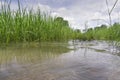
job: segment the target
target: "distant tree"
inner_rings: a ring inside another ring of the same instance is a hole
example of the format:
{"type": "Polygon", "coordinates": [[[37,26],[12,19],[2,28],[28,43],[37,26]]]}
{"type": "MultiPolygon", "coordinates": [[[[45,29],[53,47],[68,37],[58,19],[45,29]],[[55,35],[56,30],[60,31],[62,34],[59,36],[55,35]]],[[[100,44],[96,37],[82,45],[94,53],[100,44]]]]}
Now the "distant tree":
{"type": "Polygon", "coordinates": [[[118,23],[114,23],[113,26],[120,26],[120,24],[118,23]]]}
{"type": "Polygon", "coordinates": [[[67,20],[65,20],[61,17],[56,17],[54,20],[54,22],[61,24],[62,28],[64,26],[69,26],[69,24],[67,20]]]}
{"type": "Polygon", "coordinates": [[[59,17],[55,18],[55,21],[60,22],[64,21],[63,20],[63,18],[62,17],[59,17]]]}
{"type": "Polygon", "coordinates": [[[80,29],[76,29],[75,32],[80,33],[81,33],[81,30],[80,29]]]}
{"type": "Polygon", "coordinates": [[[107,25],[103,24],[99,27],[103,28],[107,28],[107,25]]]}
{"type": "Polygon", "coordinates": [[[64,26],[69,26],[69,24],[67,20],[64,20],[63,22],[64,26]]]}
{"type": "Polygon", "coordinates": [[[98,30],[102,28],[100,27],[95,27],[94,30],[98,30]]]}
{"type": "Polygon", "coordinates": [[[90,28],[86,31],[88,32],[93,30],[94,29],[90,28]]]}

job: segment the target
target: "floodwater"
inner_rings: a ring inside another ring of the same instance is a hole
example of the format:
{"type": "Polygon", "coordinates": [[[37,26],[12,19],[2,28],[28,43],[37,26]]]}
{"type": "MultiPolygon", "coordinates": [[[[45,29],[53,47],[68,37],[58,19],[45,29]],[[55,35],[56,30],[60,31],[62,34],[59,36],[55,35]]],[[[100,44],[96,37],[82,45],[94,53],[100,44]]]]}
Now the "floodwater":
{"type": "Polygon", "coordinates": [[[120,63],[119,50],[118,50],[113,46],[104,41],[99,41],[83,42],[75,41],[77,42],[68,41],[70,42],[62,43],[58,42],[44,43],[46,42],[40,43],[30,43],[14,44],[7,47],[1,47],[0,50],[0,80],[120,80],[120,63]]]}

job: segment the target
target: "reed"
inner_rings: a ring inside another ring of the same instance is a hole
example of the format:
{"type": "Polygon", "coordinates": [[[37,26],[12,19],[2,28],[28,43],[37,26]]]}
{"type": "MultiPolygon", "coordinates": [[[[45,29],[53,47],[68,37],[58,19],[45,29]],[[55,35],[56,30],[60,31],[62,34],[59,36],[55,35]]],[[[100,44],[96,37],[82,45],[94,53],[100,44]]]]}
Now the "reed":
{"type": "Polygon", "coordinates": [[[84,40],[103,40],[114,41],[118,41],[119,43],[120,39],[120,24],[119,23],[115,23],[111,26],[104,26],[106,25],[102,26],[104,25],[97,27],[96,27],[93,29],[88,29],[88,31],[82,34],[84,36],[84,40]]]}
{"type": "Polygon", "coordinates": [[[1,43],[20,42],[24,42],[41,41],[60,41],[72,39],[74,35],[73,34],[75,33],[74,30],[69,27],[68,21],[65,20],[61,17],[52,17],[48,14],[44,12],[41,12],[39,8],[38,9],[35,13],[33,9],[27,10],[25,8],[21,8],[20,3],[20,1],[18,0],[18,10],[13,11],[10,7],[11,3],[12,2],[6,3],[8,4],[3,4],[1,5],[0,18],[0,41],[1,43]]]}

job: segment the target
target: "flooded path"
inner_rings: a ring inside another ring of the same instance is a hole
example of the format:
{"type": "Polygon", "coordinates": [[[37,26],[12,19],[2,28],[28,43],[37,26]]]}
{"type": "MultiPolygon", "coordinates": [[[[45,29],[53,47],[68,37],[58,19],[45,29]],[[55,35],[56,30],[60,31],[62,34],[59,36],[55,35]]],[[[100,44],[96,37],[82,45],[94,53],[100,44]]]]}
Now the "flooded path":
{"type": "Polygon", "coordinates": [[[34,43],[27,45],[29,44],[21,44],[16,46],[14,45],[11,46],[6,48],[0,48],[0,80],[120,80],[120,57],[114,52],[114,54],[112,53],[113,51],[110,51],[114,48],[107,43],[103,41],[102,42],[98,41],[86,42],[76,42],[74,43],[70,41],[71,42],[65,43],[44,43],[40,44],[34,43]]]}

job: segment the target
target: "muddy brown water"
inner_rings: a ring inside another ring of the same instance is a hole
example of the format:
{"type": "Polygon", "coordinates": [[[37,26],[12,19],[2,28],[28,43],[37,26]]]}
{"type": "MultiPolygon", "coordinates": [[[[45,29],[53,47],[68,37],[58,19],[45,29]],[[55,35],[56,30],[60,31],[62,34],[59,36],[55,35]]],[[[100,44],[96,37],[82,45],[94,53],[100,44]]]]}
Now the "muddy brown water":
{"type": "Polygon", "coordinates": [[[70,42],[62,43],[58,42],[46,43],[41,43],[21,44],[13,45],[6,47],[1,47],[0,50],[0,80],[120,80],[120,57],[116,54],[120,54],[115,52],[114,53],[113,55],[113,47],[111,46],[106,42],[102,41],[82,42],[76,42],[68,41],[70,42]]]}

